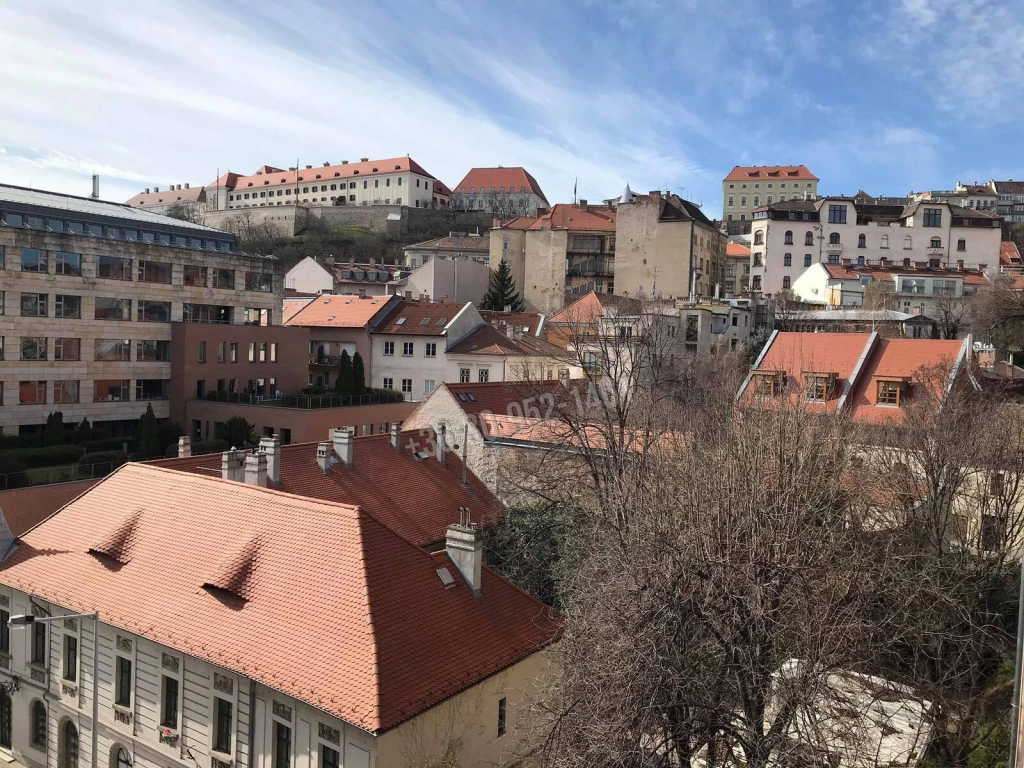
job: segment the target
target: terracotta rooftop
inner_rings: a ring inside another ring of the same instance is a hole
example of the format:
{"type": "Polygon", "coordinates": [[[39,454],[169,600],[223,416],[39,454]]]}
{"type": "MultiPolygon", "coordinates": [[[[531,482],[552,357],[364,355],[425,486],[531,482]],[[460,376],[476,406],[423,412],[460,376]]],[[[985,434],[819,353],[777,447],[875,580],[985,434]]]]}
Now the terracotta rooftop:
{"type": "Polygon", "coordinates": [[[573,231],[595,231],[616,232],[616,210],[607,206],[593,205],[588,205],[585,210],[578,204],[555,204],[549,211],[537,217],[527,229],[567,229],[573,231]]]}
{"type": "Polygon", "coordinates": [[[141,207],[159,205],[170,205],[177,202],[186,203],[196,203],[205,202],[206,196],[204,187],[190,187],[179,189],[168,189],[149,193],[143,192],[135,195],[127,201],[127,205],[135,207],[141,207]]]}
{"type": "Polygon", "coordinates": [[[1020,181],[1009,180],[1005,181],[993,181],[992,184],[994,185],[996,193],[1005,194],[1020,194],[1024,193],[1024,182],[1020,181]]]}
{"type": "Polygon", "coordinates": [[[526,230],[532,228],[534,224],[538,221],[538,217],[520,216],[508,220],[502,221],[499,228],[503,229],[526,230]]]}
{"type": "Polygon", "coordinates": [[[372,733],[383,732],[550,644],[557,631],[557,615],[485,568],[481,596],[475,599],[446,555],[424,553],[363,509],[149,465],[128,464],[22,537],[15,551],[0,565],[0,582],[76,612],[100,611],[104,622],[265,684],[372,733]],[[87,532],[118,528],[134,517],[130,562],[122,564],[103,554],[89,554],[87,532]],[[444,565],[456,580],[456,588],[445,589],[435,571],[444,565]]]}
{"type": "Polygon", "coordinates": [[[289,321],[296,313],[300,311],[310,302],[316,298],[316,294],[290,294],[286,291],[285,297],[283,301],[282,312],[282,324],[287,325],[289,321]]]}
{"type": "Polygon", "coordinates": [[[768,181],[777,180],[783,181],[790,180],[799,180],[814,181],[819,180],[805,165],[795,166],[737,166],[725,177],[724,181],[735,181],[764,180],[768,181]]]}
{"type": "Polygon", "coordinates": [[[541,336],[545,320],[545,315],[539,313],[519,312],[506,313],[501,311],[487,310],[478,310],[484,321],[499,328],[503,328],[510,324],[526,335],[541,336]]]}
{"type": "Polygon", "coordinates": [[[507,330],[496,328],[488,323],[475,329],[448,350],[449,355],[463,355],[467,354],[524,357],[548,357],[553,358],[564,356],[565,351],[542,339],[522,332],[518,338],[509,338],[507,330]]]}
{"type": "Polygon", "coordinates": [[[401,299],[394,307],[380,322],[374,332],[391,334],[410,335],[442,336],[447,324],[462,310],[465,305],[447,302],[418,302],[401,299]]]}
{"type": "Polygon", "coordinates": [[[474,251],[486,254],[489,250],[489,237],[477,235],[450,235],[406,246],[406,250],[413,249],[436,250],[469,251],[474,251]]]}
{"type": "Polygon", "coordinates": [[[434,177],[408,156],[402,157],[343,164],[314,166],[310,168],[301,168],[296,171],[281,170],[270,166],[263,166],[250,176],[237,176],[229,187],[233,190],[243,190],[259,187],[310,182],[328,181],[339,178],[370,177],[380,174],[410,172],[433,179],[434,177]]]}
{"type": "Polygon", "coordinates": [[[979,269],[968,269],[962,270],[920,267],[862,265],[840,265],[822,264],[831,279],[857,280],[863,275],[869,275],[878,280],[889,280],[894,281],[897,275],[948,278],[962,278],[964,284],[979,286],[988,285],[989,281],[979,269]]]}
{"type": "MultiPolygon", "coordinates": [[[[428,546],[444,539],[446,526],[458,520],[458,506],[470,507],[475,519],[485,521],[497,519],[501,512],[500,503],[472,473],[467,473],[467,486],[462,486],[460,457],[450,450],[444,467],[434,456],[422,461],[414,454],[428,450],[434,437],[432,433],[407,432],[402,434],[399,451],[392,448],[390,434],[359,437],[354,440],[353,466],[336,465],[328,475],[321,471],[316,460],[316,442],[282,446],[279,490],[323,501],[357,505],[418,546],[428,546]]],[[[161,459],[147,464],[209,476],[221,476],[221,453],[185,458],[161,459]]],[[[324,440],[328,433],[328,424],[324,429],[324,440]]]]}
{"type": "Polygon", "coordinates": [[[636,313],[642,310],[642,303],[639,299],[601,292],[592,291],[551,316],[548,320],[548,324],[561,324],[594,323],[604,317],[607,308],[613,308],[619,313],[625,314],[636,313]]]}
{"type": "Polygon", "coordinates": [[[1002,241],[1000,244],[1000,264],[1005,265],[1015,265],[1019,266],[1023,263],[1020,252],[1017,245],[1014,241],[1002,241]]]}
{"type": "Polygon", "coordinates": [[[361,297],[354,295],[337,295],[323,294],[303,306],[283,321],[288,325],[310,327],[355,328],[365,328],[370,326],[375,318],[394,304],[398,300],[385,296],[371,296],[361,297]]]}
{"type": "Polygon", "coordinates": [[[467,174],[454,188],[459,194],[489,194],[493,192],[499,193],[503,190],[516,193],[526,192],[535,194],[547,204],[547,199],[533,176],[521,167],[507,167],[485,168],[472,168],[467,174]]]}
{"type": "Polygon", "coordinates": [[[734,241],[728,241],[726,245],[726,255],[729,257],[749,257],[751,252],[750,247],[742,243],[734,241]]]}

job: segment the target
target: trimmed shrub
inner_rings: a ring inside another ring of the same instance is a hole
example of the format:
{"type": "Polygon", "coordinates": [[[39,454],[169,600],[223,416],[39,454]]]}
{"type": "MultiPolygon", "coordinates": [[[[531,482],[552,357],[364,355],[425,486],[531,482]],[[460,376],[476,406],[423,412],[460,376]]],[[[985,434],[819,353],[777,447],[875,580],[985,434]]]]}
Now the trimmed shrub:
{"type": "MultiPolygon", "coordinates": [[[[200,455],[214,453],[221,453],[229,450],[231,446],[227,441],[220,439],[213,439],[206,441],[201,441],[193,443],[192,448],[193,455],[200,455]]],[[[174,455],[177,456],[177,448],[175,445],[174,450],[174,455]]]]}
{"type": "Polygon", "coordinates": [[[7,461],[18,463],[30,468],[50,466],[73,463],[77,461],[82,454],[82,447],[77,445],[57,445],[52,447],[16,449],[0,452],[0,462],[7,461]]]}
{"type": "Polygon", "coordinates": [[[97,451],[123,451],[126,443],[128,446],[128,453],[135,453],[135,437],[106,437],[101,440],[91,440],[81,444],[87,454],[94,453],[97,451]]]}
{"type": "Polygon", "coordinates": [[[83,455],[79,461],[79,477],[86,478],[96,478],[103,477],[119,467],[128,461],[128,454],[123,451],[107,451],[83,455]]]}

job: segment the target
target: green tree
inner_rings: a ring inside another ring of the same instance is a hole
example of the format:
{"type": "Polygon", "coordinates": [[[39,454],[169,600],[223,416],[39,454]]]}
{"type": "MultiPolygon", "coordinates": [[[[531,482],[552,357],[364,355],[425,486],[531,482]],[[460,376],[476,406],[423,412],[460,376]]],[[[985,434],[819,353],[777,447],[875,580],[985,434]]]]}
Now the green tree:
{"type": "Polygon", "coordinates": [[[50,413],[47,417],[43,432],[43,444],[49,446],[62,444],[65,440],[65,428],[63,420],[63,413],[60,411],[50,413]]]}
{"type": "Polygon", "coordinates": [[[338,374],[334,387],[336,394],[343,396],[350,396],[354,394],[354,372],[352,360],[346,349],[341,351],[338,374]]]}
{"type": "Polygon", "coordinates": [[[137,457],[141,459],[157,458],[162,456],[163,452],[160,442],[159,433],[159,424],[150,403],[145,413],[140,417],[136,435],[137,451],[137,457]]]}
{"type": "Polygon", "coordinates": [[[353,369],[353,395],[363,395],[366,391],[365,372],[363,360],[358,350],[354,355],[352,363],[353,369]]]}
{"type": "Polygon", "coordinates": [[[256,443],[254,427],[242,417],[236,416],[230,418],[216,428],[216,438],[225,441],[232,447],[241,448],[250,446],[256,443]]]}
{"type": "Polygon", "coordinates": [[[92,429],[92,425],[87,418],[83,417],[82,421],[78,424],[77,430],[85,434],[90,434],[92,429]]]}
{"type": "Polygon", "coordinates": [[[501,311],[510,306],[512,311],[517,312],[523,311],[524,305],[522,298],[516,290],[515,282],[512,277],[510,268],[506,260],[503,258],[498,268],[491,273],[489,288],[482,302],[481,309],[488,310],[501,311]]]}

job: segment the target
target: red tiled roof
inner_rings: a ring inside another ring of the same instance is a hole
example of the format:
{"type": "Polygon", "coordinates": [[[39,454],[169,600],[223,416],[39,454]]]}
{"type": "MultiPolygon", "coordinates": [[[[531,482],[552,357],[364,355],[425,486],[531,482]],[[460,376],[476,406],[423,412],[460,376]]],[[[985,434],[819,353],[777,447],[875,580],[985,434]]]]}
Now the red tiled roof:
{"type": "Polygon", "coordinates": [[[1019,265],[1023,264],[1020,252],[1017,245],[1014,241],[1002,241],[1000,244],[1000,263],[1004,265],[1019,265]]]}
{"type": "Polygon", "coordinates": [[[205,476],[189,475],[150,465],[128,464],[22,537],[16,550],[0,565],[0,582],[77,612],[100,611],[104,622],[248,677],[375,734],[383,732],[543,648],[557,636],[557,614],[484,568],[481,597],[475,598],[444,554],[430,555],[398,535],[365,510],[205,476]],[[130,562],[113,568],[107,556],[89,554],[83,533],[114,528],[136,515],[130,562]],[[250,565],[227,576],[228,591],[204,586],[241,551],[250,565]],[[435,571],[443,565],[456,578],[457,587],[446,590],[435,571]]]}
{"type": "MultiPolygon", "coordinates": [[[[316,442],[281,447],[280,491],[324,501],[357,505],[415,544],[423,546],[443,540],[447,526],[458,521],[458,507],[469,507],[476,520],[493,521],[501,514],[501,505],[473,473],[467,473],[467,488],[461,485],[461,459],[449,450],[445,467],[434,457],[421,461],[413,455],[418,451],[429,451],[434,435],[430,433],[405,432],[401,439],[401,450],[391,448],[390,434],[355,438],[352,468],[341,465],[324,475],[316,461],[316,442]]],[[[221,474],[221,453],[185,458],[165,459],[147,463],[182,471],[205,475],[221,474]]],[[[325,425],[324,436],[326,440],[329,425],[325,425]]]]}
{"type": "Polygon", "coordinates": [[[284,320],[287,325],[310,327],[365,328],[382,312],[390,306],[391,297],[383,296],[373,296],[361,297],[353,295],[336,295],[324,294],[314,299],[284,320]]]}
{"type": "Polygon", "coordinates": [[[537,217],[527,229],[568,229],[574,231],[597,231],[616,232],[616,209],[590,205],[584,210],[577,204],[556,204],[545,213],[537,217]]]}
{"type": "Polygon", "coordinates": [[[829,276],[834,279],[857,280],[863,275],[869,275],[876,279],[895,280],[897,275],[903,275],[946,278],[962,278],[965,285],[986,285],[990,283],[981,271],[972,269],[959,270],[905,267],[901,266],[881,266],[867,265],[863,266],[823,264],[829,276]]]}
{"type": "Polygon", "coordinates": [[[329,181],[337,178],[370,177],[374,175],[401,172],[412,172],[432,179],[435,178],[409,157],[399,157],[363,162],[302,168],[296,171],[281,170],[266,166],[261,167],[257,172],[249,176],[238,176],[230,188],[234,190],[244,190],[248,188],[319,181],[329,181]]]}
{"type": "Polygon", "coordinates": [[[213,182],[207,185],[208,188],[225,187],[233,189],[241,175],[237,173],[228,171],[213,182]]]}
{"type": "Polygon", "coordinates": [[[751,253],[750,247],[735,241],[728,241],[726,245],[726,255],[730,257],[749,257],[751,253]]]}
{"type": "Polygon", "coordinates": [[[315,295],[303,296],[286,296],[283,302],[282,317],[282,324],[286,325],[293,316],[300,311],[311,301],[315,298],[315,295]]]}
{"type": "Polygon", "coordinates": [[[126,204],[135,207],[139,207],[159,205],[170,205],[177,202],[186,203],[196,203],[205,202],[206,198],[205,189],[201,187],[191,187],[186,189],[168,189],[157,192],[139,193],[128,200],[126,204]]]}
{"type": "Polygon", "coordinates": [[[503,328],[509,324],[528,335],[537,336],[545,320],[545,316],[539,313],[519,312],[506,313],[501,311],[487,310],[478,310],[484,321],[499,328],[503,328]]]}
{"type": "Polygon", "coordinates": [[[399,301],[392,311],[382,320],[374,332],[392,334],[441,336],[448,323],[463,309],[464,305],[447,302],[415,302],[403,299],[399,301]]]}
{"type": "Polygon", "coordinates": [[[475,329],[447,351],[451,355],[460,355],[469,354],[537,357],[559,357],[565,354],[563,350],[542,339],[524,333],[518,338],[509,338],[506,330],[498,329],[491,325],[485,324],[475,329]]]}
{"type": "Polygon", "coordinates": [[[614,307],[625,313],[635,313],[641,311],[643,305],[638,299],[600,292],[592,291],[548,318],[548,324],[581,323],[594,323],[604,317],[606,307],[614,307]]]}
{"type": "Polygon", "coordinates": [[[508,220],[500,222],[500,229],[507,229],[526,230],[531,228],[538,221],[538,217],[520,216],[508,220]]]}
{"type": "Polygon", "coordinates": [[[529,410],[531,405],[539,409],[542,418],[549,416],[547,403],[538,401],[541,396],[550,395],[552,399],[550,403],[552,408],[572,402],[572,392],[559,380],[475,383],[445,383],[441,386],[454,396],[460,408],[466,413],[472,415],[483,413],[514,416],[524,416],[529,410]]]}
{"type": "Polygon", "coordinates": [[[432,193],[447,197],[451,197],[451,190],[439,180],[435,179],[432,186],[432,193]]]}
{"type": "Polygon", "coordinates": [[[819,180],[805,165],[795,166],[736,166],[723,180],[728,181],[769,180],[777,179],[782,180],[799,180],[814,181],[819,180]]]}
{"type": "Polygon", "coordinates": [[[485,254],[489,252],[489,237],[477,235],[449,235],[406,246],[405,249],[453,250],[458,251],[474,251],[485,254]]]}
{"type": "Polygon", "coordinates": [[[523,189],[538,196],[547,204],[547,199],[533,176],[521,167],[508,167],[486,168],[472,168],[467,174],[454,188],[461,194],[470,194],[470,189],[477,191],[473,194],[485,192],[489,194],[493,190],[497,192],[503,189],[517,193],[523,189]]]}

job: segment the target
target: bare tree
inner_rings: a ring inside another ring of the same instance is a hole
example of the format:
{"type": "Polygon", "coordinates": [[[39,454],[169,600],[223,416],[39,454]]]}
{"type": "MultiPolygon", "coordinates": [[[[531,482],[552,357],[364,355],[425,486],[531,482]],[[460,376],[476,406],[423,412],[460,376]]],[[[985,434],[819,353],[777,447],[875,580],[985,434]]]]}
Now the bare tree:
{"type": "Polygon", "coordinates": [[[1000,274],[993,279],[990,285],[982,288],[974,298],[972,309],[972,329],[978,337],[993,344],[1001,356],[1009,352],[1024,352],[1024,290],[1014,287],[1012,277],[1000,274]]]}
{"type": "Polygon", "coordinates": [[[273,253],[276,247],[283,239],[281,233],[273,223],[249,209],[242,209],[234,216],[224,221],[224,227],[238,236],[242,250],[261,254],[268,254],[273,253]]]}
{"type": "Polygon", "coordinates": [[[175,201],[165,210],[165,215],[169,217],[196,224],[202,224],[203,217],[199,208],[196,204],[189,202],[175,201]]]}
{"type": "Polygon", "coordinates": [[[872,280],[864,289],[863,305],[865,309],[878,311],[896,309],[898,305],[898,298],[895,289],[895,282],[891,280],[872,280]]]}
{"type": "Polygon", "coordinates": [[[970,315],[968,302],[965,298],[951,295],[939,295],[934,302],[934,317],[936,321],[936,327],[943,339],[957,339],[961,328],[968,324],[970,315]]]}

